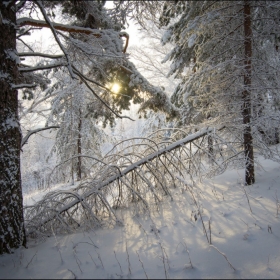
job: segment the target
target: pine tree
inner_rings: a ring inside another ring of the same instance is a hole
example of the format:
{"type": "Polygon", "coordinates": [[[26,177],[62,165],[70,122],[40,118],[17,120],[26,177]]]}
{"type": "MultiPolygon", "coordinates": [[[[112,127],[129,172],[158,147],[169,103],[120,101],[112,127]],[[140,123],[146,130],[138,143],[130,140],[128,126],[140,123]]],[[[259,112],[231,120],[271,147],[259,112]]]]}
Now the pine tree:
{"type": "MultiPolygon", "coordinates": [[[[166,59],[173,60],[169,75],[181,76],[183,80],[173,95],[173,101],[182,106],[183,114],[188,117],[188,122],[204,123],[206,125],[225,127],[232,132],[232,135],[239,135],[243,142],[245,175],[245,183],[249,185],[255,183],[254,168],[254,161],[253,146],[260,147],[257,127],[264,117],[259,114],[262,110],[264,114],[262,101],[266,99],[268,92],[274,96],[278,96],[279,80],[279,66],[274,63],[278,58],[276,51],[275,40],[270,34],[279,32],[278,15],[279,3],[271,1],[262,2],[246,1],[178,1],[174,4],[166,3],[161,21],[163,25],[169,24],[169,28],[165,35],[163,42],[171,41],[176,45],[166,59]]],[[[268,114],[264,118],[272,120],[273,115],[268,114]]]]}
{"type": "Polygon", "coordinates": [[[18,117],[18,99],[16,82],[19,75],[18,65],[19,61],[16,54],[16,13],[14,5],[14,1],[0,1],[0,33],[3,39],[0,40],[0,87],[1,91],[0,114],[0,133],[1,137],[0,146],[0,167],[1,171],[0,188],[0,254],[11,251],[12,248],[16,248],[26,244],[26,240],[24,228],[23,209],[21,187],[20,156],[21,132],[18,117]]]}

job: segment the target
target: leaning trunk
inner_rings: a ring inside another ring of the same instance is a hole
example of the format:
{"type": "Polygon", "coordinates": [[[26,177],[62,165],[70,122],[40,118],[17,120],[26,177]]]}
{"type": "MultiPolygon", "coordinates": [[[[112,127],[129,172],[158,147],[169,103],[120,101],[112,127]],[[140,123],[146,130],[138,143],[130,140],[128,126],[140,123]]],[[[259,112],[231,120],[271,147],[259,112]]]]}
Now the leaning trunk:
{"type": "Polygon", "coordinates": [[[22,192],[21,188],[20,155],[21,133],[18,117],[18,95],[17,90],[13,89],[13,86],[16,82],[19,74],[17,65],[16,46],[16,15],[14,7],[9,7],[6,1],[0,1],[0,10],[2,17],[0,24],[0,32],[1,36],[0,45],[0,140],[0,224],[0,254],[7,253],[11,253],[16,248],[26,245],[26,240],[24,226],[22,192]]]}
{"type": "Polygon", "coordinates": [[[255,182],[254,167],[253,143],[253,139],[251,129],[251,86],[252,68],[251,64],[252,54],[252,37],[251,16],[250,5],[247,0],[245,0],[244,3],[244,48],[245,52],[244,67],[244,81],[243,102],[243,106],[242,113],[243,117],[244,133],[244,142],[245,162],[246,166],[245,167],[245,181],[246,185],[250,185],[255,182]]]}

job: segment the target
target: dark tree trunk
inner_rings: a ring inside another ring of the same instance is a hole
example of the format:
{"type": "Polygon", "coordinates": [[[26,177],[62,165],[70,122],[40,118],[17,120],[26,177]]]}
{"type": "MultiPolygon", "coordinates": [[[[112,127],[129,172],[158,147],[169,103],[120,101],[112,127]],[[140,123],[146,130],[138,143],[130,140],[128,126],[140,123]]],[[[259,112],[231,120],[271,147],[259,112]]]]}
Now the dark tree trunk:
{"type": "Polygon", "coordinates": [[[275,140],[274,144],[279,144],[280,143],[279,138],[279,129],[277,126],[274,130],[275,134],[274,132],[275,136],[275,140]]]}
{"type": "MultiPolygon", "coordinates": [[[[81,109],[79,109],[79,118],[78,131],[77,148],[78,155],[81,155],[82,152],[81,137],[82,122],[81,115],[81,109]]],[[[77,170],[77,181],[80,181],[82,177],[82,157],[78,157],[77,170]]]]}
{"type": "Polygon", "coordinates": [[[251,67],[252,51],[252,35],[251,18],[251,14],[250,5],[247,0],[245,0],[244,3],[244,47],[245,53],[244,66],[244,81],[243,102],[243,106],[242,113],[243,117],[244,133],[244,141],[245,163],[246,164],[245,171],[245,181],[246,185],[250,185],[255,182],[254,165],[253,143],[253,139],[251,129],[251,81],[252,71],[251,67]]]}
{"type": "Polygon", "coordinates": [[[18,92],[12,88],[12,84],[16,84],[17,79],[19,74],[18,69],[16,55],[16,14],[14,9],[6,3],[10,1],[0,1],[0,11],[2,15],[2,19],[0,23],[0,32],[1,36],[0,43],[0,254],[7,253],[11,253],[13,249],[26,245],[26,240],[24,227],[22,194],[21,185],[20,161],[21,133],[18,117],[18,92]]]}

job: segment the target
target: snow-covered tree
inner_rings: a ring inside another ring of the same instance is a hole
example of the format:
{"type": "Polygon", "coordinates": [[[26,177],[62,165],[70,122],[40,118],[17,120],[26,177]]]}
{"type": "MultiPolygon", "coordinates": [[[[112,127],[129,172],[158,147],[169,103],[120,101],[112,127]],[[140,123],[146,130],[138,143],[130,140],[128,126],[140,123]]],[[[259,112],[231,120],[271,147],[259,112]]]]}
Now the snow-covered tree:
{"type": "Polygon", "coordinates": [[[63,80],[67,84],[61,89],[52,102],[52,110],[48,120],[48,124],[58,125],[59,127],[56,137],[56,141],[52,150],[57,155],[64,173],[67,178],[71,177],[72,182],[74,182],[74,174],[76,173],[77,180],[81,180],[83,173],[86,177],[89,173],[89,167],[87,164],[87,159],[77,155],[83,155],[100,157],[101,153],[100,147],[105,138],[105,133],[103,132],[99,123],[102,116],[98,115],[103,107],[98,109],[98,103],[100,107],[100,104],[92,94],[85,86],[85,85],[67,78],[63,80]],[[92,107],[96,105],[96,109],[92,107]]]}
{"type": "Polygon", "coordinates": [[[259,147],[257,134],[260,130],[265,133],[266,129],[261,128],[265,124],[279,122],[279,114],[266,110],[266,116],[263,104],[268,95],[273,96],[279,96],[279,55],[277,51],[279,28],[279,3],[272,1],[185,1],[166,2],[161,19],[161,24],[169,27],[163,38],[163,43],[171,41],[176,45],[166,58],[172,60],[169,76],[175,73],[175,77],[181,77],[182,81],[173,95],[173,102],[180,106],[188,123],[202,123],[216,127],[218,126],[227,128],[242,139],[244,152],[245,182],[249,185],[255,183],[253,146],[259,147]]]}
{"type": "MultiPolygon", "coordinates": [[[[11,1],[0,1],[0,31],[2,38],[0,42],[0,87],[1,91],[0,130],[1,142],[0,146],[1,156],[0,165],[1,169],[0,210],[0,254],[8,252],[26,243],[23,217],[20,168],[21,130],[18,119],[19,104],[18,99],[18,89],[33,89],[39,84],[47,84],[42,71],[64,69],[72,79],[81,81],[102,105],[115,117],[123,118],[105,99],[110,93],[106,84],[108,68],[115,69],[122,69],[129,78],[128,84],[138,93],[143,92],[151,97],[146,106],[157,106],[175,116],[177,112],[161,88],[152,86],[136,69],[125,54],[128,42],[128,34],[120,31],[123,26],[104,9],[104,1],[11,1]],[[42,28],[47,28],[51,30],[56,47],[61,53],[39,52],[35,49],[24,39],[26,35],[30,35],[33,31],[42,28]],[[34,56],[41,59],[35,66],[21,61],[34,56]],[[58,11],[61,11],[59,24],[54,19],[58,11]],[[87,67],[84,73],[79,64],[86,62],[87,67]],[[92,85],[97,86],[104,91],[95,92],[92,85]],[[122,39],[126,40],[125,46],[122,39]],[[28,50],[23,49],[24,45],[28,50]]],[[[32,97],[32,92],[24,91],[27,97],[32,97]]],[[[110,96],[106,98],[110,100],[110,96]]]]}

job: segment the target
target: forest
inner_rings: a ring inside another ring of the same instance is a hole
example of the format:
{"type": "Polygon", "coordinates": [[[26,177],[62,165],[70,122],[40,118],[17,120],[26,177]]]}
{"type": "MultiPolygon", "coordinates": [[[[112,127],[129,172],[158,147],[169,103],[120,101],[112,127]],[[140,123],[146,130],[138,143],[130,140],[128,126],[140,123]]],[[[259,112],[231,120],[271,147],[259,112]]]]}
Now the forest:
{"type": "Polygon", "coordinates": [[[235,1],[84,1],[8,0],[0,3],[0,226],[0,278],[172,278],[280,278],[280,224],[279,220],[280,204],[278,197],[280,162],[280,1],[235,1]]]}

